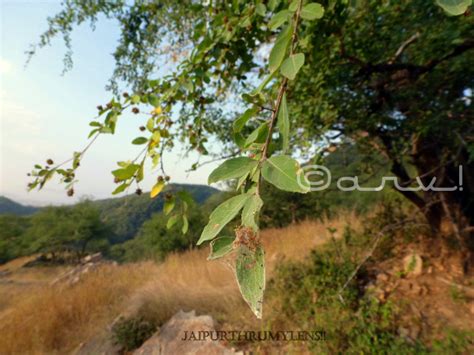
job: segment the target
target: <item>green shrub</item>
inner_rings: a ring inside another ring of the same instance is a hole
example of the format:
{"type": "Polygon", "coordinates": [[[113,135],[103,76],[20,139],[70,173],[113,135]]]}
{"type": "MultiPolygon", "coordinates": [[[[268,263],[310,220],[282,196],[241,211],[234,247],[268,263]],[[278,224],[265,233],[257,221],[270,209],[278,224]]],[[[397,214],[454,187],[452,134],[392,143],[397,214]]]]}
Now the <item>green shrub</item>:
{"type": "Polygon", "coordinates": [[[449,333],[444,339],[431,344],[425,344],[418,340],[411,339],[400,334],[401,325],[399,320],[402,308],[390,301],[383,303],[365,291],[369,272],[367,263],[361,267],[356,276],[350,281],[345,289],[340,292],[341,288],[350,277],[358,264],[359,255],[368,249],[367,244],[363,248],[361,242],[367,240],[367,235],[357,233],[346,227],[342,238],[335,243],[329,243],[321,250],[313,251],[309,260],[302,262],[284,262],[278,266],[275,276],[269,284],[269,297],[273,299],[279,309],[278,315],[270,321],[275,327],[283,324],[301,329],[322,330],[326,332],[326,341],[308,343],[311,351],[320,354],[415,354],[436,353],[453,354],[465,352],[469,343],[467,334],[449,333]]]}
{"type": "Polygon", "coordinates": [[[140,317],[136,318],[132,318],[128,319],[122,318],[114,324],[112,328],[113,338],[114,342],[120,345],[124,351],[130,351],[139,348],[147,339],[151,337],[156,330],[156,326],[140,317]]]}

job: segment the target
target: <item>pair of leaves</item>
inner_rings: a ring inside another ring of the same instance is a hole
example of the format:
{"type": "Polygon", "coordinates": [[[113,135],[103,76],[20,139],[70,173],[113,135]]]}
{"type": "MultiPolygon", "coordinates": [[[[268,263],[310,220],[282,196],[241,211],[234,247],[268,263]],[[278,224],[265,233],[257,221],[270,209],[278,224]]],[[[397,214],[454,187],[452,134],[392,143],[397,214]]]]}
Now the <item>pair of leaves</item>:
{"type": "Polygon", "coordinates": [[[171,229],[179,220],[181,217],[183,221],[182,229],[182,233],[185,234],[186,234],[189,228],[189,222],[186,216],[187,215],[174,214],[176,215],[173,215],[168,219],[166,227],[167,229],[171,229]]]}
{"type": "MultiPolygon", "coordinates": [[[[295,0],[290,4],[289,8],[281,11],[275,14],[271,19],[268,25],[270,30],[275,30],[281,26],[288,21],[290,17],[297,9],[299,4],[299,0],[295,0]]],[[[314,20],[322,18],[324,14],[324,9],[321,4],[315,3],[311,3],[302,7],[300,15],[302,19],[307,20],[314,20]]],[[[463,0],[450,0],[453,1],[463,1],[463,0]]],[[[449,0],[440,0],[443,1],[451,1],[449,0]]],[[[464,0],[465,2],[469,0],[464,0]]]]}
{"type": "Polygon", "coordinates": [[[285,191],[304,193],[309,192],[310,188],[309,183],[305,176],[303,171],[297,161],[288,156],[281,155],[279,156],[273,156],[264,161],[261,172],[264,179],[278,188],[285,191]]]}

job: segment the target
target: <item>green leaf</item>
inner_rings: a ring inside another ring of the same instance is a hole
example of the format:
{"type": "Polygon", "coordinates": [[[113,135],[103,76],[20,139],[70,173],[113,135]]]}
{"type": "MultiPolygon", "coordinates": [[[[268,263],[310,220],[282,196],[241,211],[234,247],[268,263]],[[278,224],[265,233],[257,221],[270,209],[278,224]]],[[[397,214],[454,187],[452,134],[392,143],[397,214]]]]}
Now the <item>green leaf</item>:
{"type": "Polygon", "coordinates": [[[266,12],[266,6],[262,3],[258,3],[256,6],[256,13],[261,16],[264,17],[266,12]]]}
{"type": "Polygon", "coordinates": [[[315,3],[311,3],[304,6],[303,7],[301,13],[301,18],[305,20],[313,20],[322,18],[324,14],[324,9],[321,4],[315,3]]]}
{"type": "Polygon", "coordinates": [[[173,210],[175,206],[175,202],[176,202],[174,197],[169,198],[171,199],[166,199],[164,203],[163,210],[164,214],[167,215],[173,210]]]}
{"type": "Polygon", "coordinates": [[[263,248],[259,245],[254,252],[245,246],[239,246],[237,259],[236,260],[236,275],[240,291],[245,301],[246,301],[257,318],[262,319],[262,311],[263,297],[265,286],[265,276],[264,253],[263,248]]]}
{"type": "Polygon", "coordinates": [[[160,102],[157,96],[150,94],[148,96],[148,101],[151,105],[155,107],[159,106],[160,102]]]}
{"type": "Polygon", "coordinates": [[[227,200],[221,204],[211,213],[210,218],[208,223],[205,227],[203,231],[197,244],[200,245],[205,241],[212,240],[239,212],[243,207],[246,202],[250,196],[246,194],[242,194],[233,197],[227,200]]]}
{"type": "Polygon", "coordinates": [[[277,39],[270,53],[269,60],[269,69],[271,72],[275,71],[279,68],[285,57],[287,49],[291,39],[292,31],[292,26],[287,26],[280,34],[277,39]]]}
{"type": "Polygon", "coordinates": [[[148,131],[153,132],[154,126],[154,118],[149,118],[146,124],[146,129],[147,127],[148,131]]]}
{"type": "Polygon", "coordinates": [[[148,140],[147,138],[143,137],[139,137],[135,138],[132,142],[132,144],[136,145],[140,145],[145,144],[148,140]]]}
{"type": "Polygon", "coordinates": [[[291,14],[291,12],[287,10],[283,10],[273,15],[273,16],[269,22],[268,26],[270,30],[274,30],[278,28],[286,22],[289,18],[291,14]]]}
{"type": "Polygon", "coordinates": [[[263,202],[259,195],[253,194],[249,200],[245,204],[243,208],[242,215],[242,225],[253,228],[256,233],[258,230],[258,226],[257,222],[256,217],[259,213],[259,212],[263,205],[263,202]]]}
{"type": "Polygon", "coordinates": [[[276,72],[277,71],[273,71],[271,74],[266,77],[262,83],[249,94],[251,96],[257,96],[268,84],[273,78],[275,76],[276,72]]]}
{"type": "Polygon", "coordinates": [[[294,0],[290,3],[289,8],[289,9],[291,12],[295,12],[298,8],[298,6],[300,2],[300,0],[294,0]]]}
{"type": "Polygon", "coordinates": [[[143,180],[144,176],[144,164],[142,163],[137,171],[136,176],[136,180],[137,182],[141,182],[143,180]]]}
{"type": "Polygon", "coordinates": [[[140,165],[136,164],[131,164],[122,169],[119,169],[112,171],[112,174],[120,180],[126,180],[132,178],[135,174],[138,169],[139,169],[140,165]]]}
{"type": "Polygon", "coordinates": [[[289,56],[283,63],[281,67],[281,73],[290,80],[294,80],[297,74],[300,69],[304,64],[305,58],[304,54],[300,53],[289,56]]]}
{"type": "Polygon", "coordinates": [[[182,217],[183,219],[182,234],[186,234],[188,230],[189,226],[189,223],[187,218],[184,214],[182,217]]]}
{"type": "Polygon", "coordinates": [[[120,185],[111,193],[114,195],[121,193],[121,192],[125,191],[125,189],[130,185],[128,184],[124,183],[120,185]]]}
{"type": "Polygon", "coordinates": [[[213,171],[209,176],[208,180],[208,184],[209,184],[223,180],[227,180],[241,177],[241,176],[246,174],[254,168],[258,163],[256,160],[246,157],[238,157],[227,160],[223,163],[213,171]]]}
{"type": "Polygon", "coordinates": [[[168,219],[166,227],[168,230],[172,228],[177,222],[179,219],[180,215],[173,215],[168,219]]]}
{"type": "Polygon", "coordinates": [[[450,15],[455,16],[463,15],[472,4],[472,0],[436,0],[437,4],[445,11],[450,15]]]}
{"type": "Polygon", "coordinates": [[[290,126],[289,117],[286,98],[286,93],[285,93],[282,98],[282,99],[279,110],[277,124],[278,128],[283,140],[283,151],[287,151],[289,144],[289,140],[290,126]]]}
{"type": "Polygon", "coordinates": [[[304,173],[297,161],[288,156],[282,155],[278,156],[272,156],[264,162],[261,172],[264,179],[278,188],[285,191],[304,193],[309,192],[309,183],[304,175],[304,173]]]}
{"type": "Polygon", "coordinates": [[[270,11],[274,11],[280,3],[281,0],[269,0],[268,5],[268,7],[270,11]]]}
{"type": "Polygon", "coordinates": [[[253,143],[255,142],[258,143],[265,139],[268,133],[268,123],[266,122],[262,124],[251,133],[247,138],[245,142],[245,147],[247,147],[253,143]]]}
{"type": "Polygon", "coordinates": [[[236,132],[240,132],[247,122],[258,112],[258,108],[257,107],[253,107],[251,108],[246,110],[239,118],[234,121],[233,127],[233,131],[236,132]]]}
{"type": "Polygon", "coordinates": [[[222,257],[226,255],[232,251],[233,247],[234,237],[224,236],[225,237],[220,237],[213,240],[210,244],[210,253],[207,259],[208,260],[214,260],[222,257]]]}
{"type": "Polygon", "coordinates": [[[134,104],[138,104],[140,101],[140,96],[138,95],[133,95],[131,98],[131,102],[134,104]]]}

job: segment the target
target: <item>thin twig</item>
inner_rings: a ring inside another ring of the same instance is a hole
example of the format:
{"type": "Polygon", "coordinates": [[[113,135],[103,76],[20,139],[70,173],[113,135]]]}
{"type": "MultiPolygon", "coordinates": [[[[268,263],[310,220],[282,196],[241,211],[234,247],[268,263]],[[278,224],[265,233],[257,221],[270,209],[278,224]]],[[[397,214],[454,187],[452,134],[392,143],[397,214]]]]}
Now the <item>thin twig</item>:
{"type": "Polygon", "coordinates": [[[418,32],[417,32],[404,42],[401,45],[398,49],[393,57],[388,62],[388,64],[392,64],[398,59],[405,49],[420,37],[420,33],[418,32]]]}

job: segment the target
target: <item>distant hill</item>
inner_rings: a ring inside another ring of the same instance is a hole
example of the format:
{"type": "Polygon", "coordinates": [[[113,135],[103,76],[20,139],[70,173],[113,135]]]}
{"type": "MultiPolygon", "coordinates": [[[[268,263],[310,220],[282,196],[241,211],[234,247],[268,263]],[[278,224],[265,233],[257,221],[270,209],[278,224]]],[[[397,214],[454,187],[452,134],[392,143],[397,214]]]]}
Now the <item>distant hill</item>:
{"type": "Polygon", "coordinates": [[[39,209],[36,207],[23,205],[3,196],[0,196],[0,214],[4,214],[25,215],[30,215],[36,212],[39,209]]]}
{"type": "Polygon", "coordinates": [[[162,211],[163,203],[163,197],[166,192],[185,190],[190,193],[198,204],[202,204],[212,195],[220,191],[205,185],[183,184],[170,184],[167,189],[154,199],[150,199],[149,194],[144,192],[141,196],[134,194],[123,197],[113,198],[93,201],[100,209],[103,220],[113,226],[114,234],[113,243],[121,242],[133,238],[143,222],[150,218],[152,214],[162,211]]]}
{"type": "MultiPolygon", "coordinates": [[[[163,203],[163,197],[166,192],[170,192],[182,190],[188,191],[198,204],[202,204],[212,195],[220,191],[205,185],[183,184],[170,184],[159,196],[153,199],[149,198],[149,193],[144,192],[142,195],[131,194],[126,196],[97,200],[92,201],[99,208],[102,217],[104,221],[112,226],[115,235],[109,239],[114,243],[119,243],[125,241],[134,237],[141,225],[155,213],[162,211],[163,203]]],[[[0,214],[26,215],[30,215],[40,210],[40,207],[24,206],[5,197],[0,196],[0,214]]]]}

